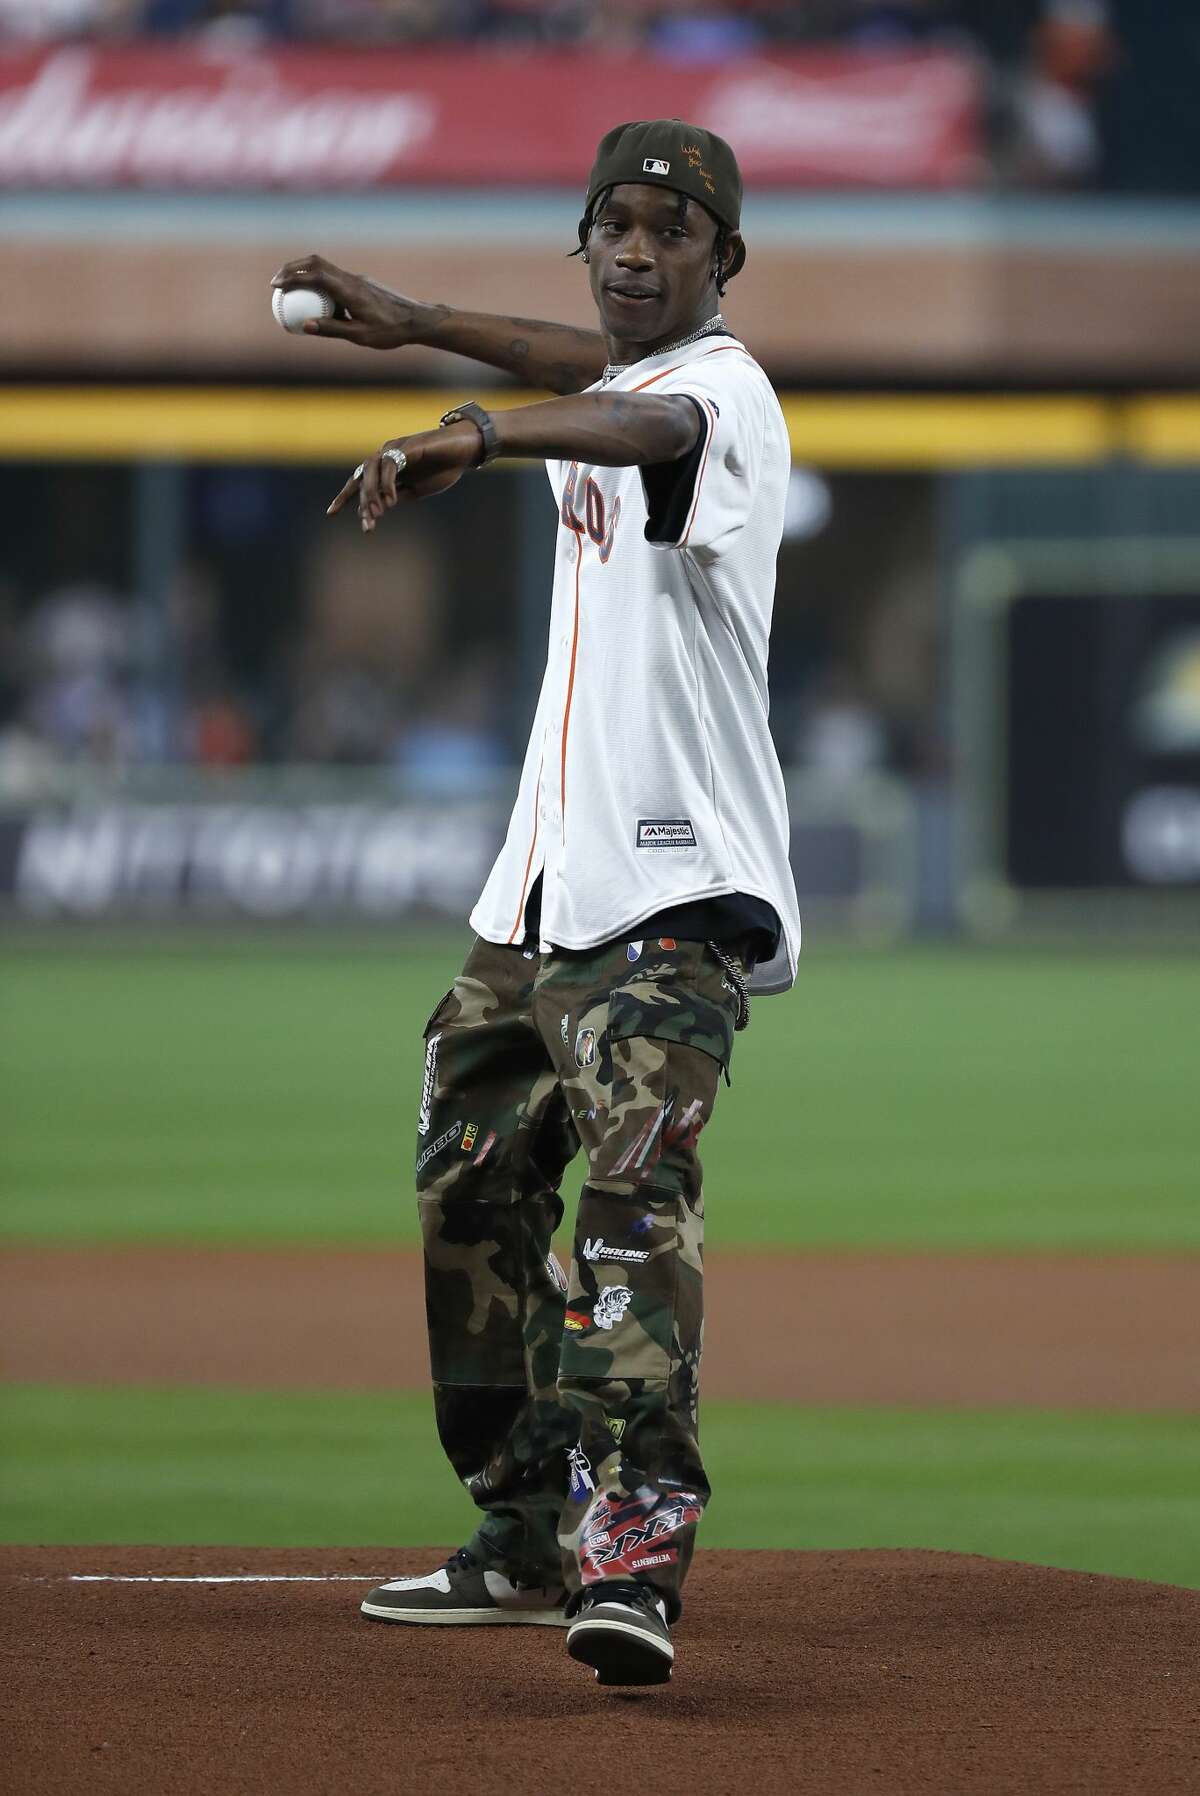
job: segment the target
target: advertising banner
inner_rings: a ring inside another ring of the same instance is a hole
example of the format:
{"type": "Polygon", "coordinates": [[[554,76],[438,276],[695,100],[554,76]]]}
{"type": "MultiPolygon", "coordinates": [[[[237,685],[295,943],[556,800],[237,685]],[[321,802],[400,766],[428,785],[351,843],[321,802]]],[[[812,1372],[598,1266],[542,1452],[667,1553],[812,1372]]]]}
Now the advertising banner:
{"type": "Polygon", "coordinates": [[[261,52],[72,46],[0,55],[0,188],[295,189],[366,189],[454,185],[582,185],[599,139],[615,122],[636,117],[681,117],[723,135],[734,144],[748,185],[940,188],[969,185],[981,176],[979,77],[970,58],[943,52],[857,55],[822,51],[740,59],[712,66],[659,62],[643,54],[560,52],[282,50],[261,52]]]}
{"type": "Polygon", "coordinates": [[[1007,876],[1012,885],[1028,890],[1113,889],[1200,891],[1200,595],[1039,594],[1034,590],[1010,607],[1006,647],[1009,675],[1006,718],[1007,876]]]}
{"type": "MultiPolygon", "coordinates": [[[[216,802],[202,793],[140,798],[95,789],[0,805],[0,915],[5,921],[178,923],[465,923],[500,847],[508,818],[508,798],[427,800],[353,795],[315,800],[248,795],[216,802]]],[[[902,927],[910,913],[911,824],[899,792],[815,792],[802,782],[792,787],[792,861],[802,902],[856,925],[902,927]]]]}

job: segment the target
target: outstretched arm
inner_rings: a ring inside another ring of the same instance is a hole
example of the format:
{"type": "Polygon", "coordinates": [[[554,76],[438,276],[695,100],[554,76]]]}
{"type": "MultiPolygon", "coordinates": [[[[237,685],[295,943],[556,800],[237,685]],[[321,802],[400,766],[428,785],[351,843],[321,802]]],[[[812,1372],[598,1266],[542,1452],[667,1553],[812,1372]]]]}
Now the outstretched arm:
{"type": "MultiPolygon", "coordinates": [[[[595,466],[630,466],[671,462],[687,454],[695,446],[701,429],[697,407],[687,397],[595,392],[492,413],[500,457],[586,461],[595,466]]],[[[445,490],[482,459],[483,441],[479,427],[468,419],[390,442],[365,460],[360,471],[351,476],[328,509],[332,516],[356,496],[362,529],[372,531],[377,520],[401,498],[423,498],[445,490]]]]}
{"type": "Polygon", "coordinates": [[[534,386],[565,394],[580,391],[601,377],[608,357],[600,333],[533,319],[468,312],[410,299],[362,276],[350,274],[314,253],[285,263],[270,283],[277,288],[317,287],[330,293],[338,307],[337,317],[307,323],[307,334],[339,339],[376,349],[393,349],[413,344],[449,351],[516,375],[534,386]]]}

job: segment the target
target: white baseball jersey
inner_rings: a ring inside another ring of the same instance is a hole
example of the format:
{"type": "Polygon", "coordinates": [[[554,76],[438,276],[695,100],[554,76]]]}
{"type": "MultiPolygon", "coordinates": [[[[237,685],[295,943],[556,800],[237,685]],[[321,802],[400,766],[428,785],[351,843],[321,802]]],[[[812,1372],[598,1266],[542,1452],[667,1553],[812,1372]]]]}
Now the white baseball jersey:
{"type": "Polygon", "coordinates": [[[470,919],[475,933],[497,944],[522,941],[526,899],[539,872],[543,877],[539,946],[580,950],[637,933],[638,923],[671,906],[739,892],[773,905],[784,930],[781,953],[753,982],[760,989],[782,990],[794,980],[801,927],[788,855],[789,827],[783,778],[768,727],[767,660],[776,568],[791,461],[785,421],[769,380],[742,343],[729,336],[710,336],[681,349],[645,358],[609,380],[605,392],[686,395],[694,402],[703,427],[697,448],[685,462],[653,469],[548,462],[547,469],[560,511],[546,671],[506,840],[470,919]]]}

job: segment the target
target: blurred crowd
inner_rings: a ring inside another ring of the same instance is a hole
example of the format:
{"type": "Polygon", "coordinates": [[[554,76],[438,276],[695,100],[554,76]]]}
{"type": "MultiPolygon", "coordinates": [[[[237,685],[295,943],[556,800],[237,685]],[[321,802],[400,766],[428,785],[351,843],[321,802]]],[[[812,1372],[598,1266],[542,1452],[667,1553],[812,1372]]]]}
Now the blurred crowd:
{"type": "Polygon", "coordinates": [[[1200,75],[1200,18],[1194,0],[633,0],[0,0],[0,43],[41,44],[74,40],[188,42],[227,52],[302,43],[356,47],[477,43],[508,48],[583,46],[609,52],[643,50],[675,60],[711,64],[758,52],[823,45],[867,52],[942,47],[969,54],[983,72],[994,176],[1003,185],[1064,185],[1147,192],[1200,192],[1200,130],[1193,98],[1200,75]]]}
{"type": "MultiPolygon", "coordinates": [[[[11,577],[0,576],[0,800],[31,792],[58,770],[118,772],[162,766],[212,770],[295,765],[374,769],[422,795],[478,794],[520,759],[540,677],[545,625],[544,568],[524,596],[534,560],[518,539],[525,513],[502,477],[427,506],[363,555],[354,531],[324,530],[321,501],[330,477],[273,470],[194,470],[187,484],[184,553],[157,594],[139,592],[137,568],[112,547],[111,521],[133,498],[111,470],[14,474],[11,577]],[[52,519],[62,510],[70,531],[23,529],[16,517],[52,519]]],[[[772,724],[783,759],[835,778],[883,769],[916,774],[938,771],[940,747],[936,558],[930,482],[908,477],[825,476],[797,468],[789,501],[772,654],[772,724]]]]}
{"type": "Polygon", "coordinates": [[[1004,60],[1022,53],[1031,34],[1050,21],[1091,33],[1109,9],[1103,0],[901,0],[0,0],[0,33],[29,41],[79,36],[110,38],[150,35],[272,40],[315,39],[353,43],[496,39],[557,44],[596,41],[645,43],[685,55],[738,53],[766,43],[838,42],[868,48],[965,42],[1004,60]]]}
{"type": "Polygon", "coordinates": [[[487,651],[425,656],[417,666],[385,665],[367,653],[339,652],[311,625],[293,638],[280,630],[272,669],[235,664],[220,636],[221,596],[209,570],[193,562],[180,571],[171,595],[171,677],[151,671],[146,619],[129,596],[98,583],[70,584],[44,593],[23,617],[0,596],[0,630],[5,672],[0,688],[0,796],[19,796],[62,767],[117,772],[152,765],[218,770],[276,763],[383,768],[428,795],[477,791],[512,759],[497,698],[502,689],[487,651]]]}

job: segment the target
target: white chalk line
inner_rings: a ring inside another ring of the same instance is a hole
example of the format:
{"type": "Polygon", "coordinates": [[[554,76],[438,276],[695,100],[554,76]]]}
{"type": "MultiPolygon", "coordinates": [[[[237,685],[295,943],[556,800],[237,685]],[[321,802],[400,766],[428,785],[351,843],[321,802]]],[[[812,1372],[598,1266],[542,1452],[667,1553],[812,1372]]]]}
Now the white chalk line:
{"type": "Polygon", "coordinates": [[[348,1582],[369,1583],[380,1581],[378,1576],[364,1573],[342,1573],[338,1574],[248,1574],[226,1575],[128,1574],[64,1574],[65,1581],[77,1583],[167,1584],[255,1584],[348,1582]]]}

